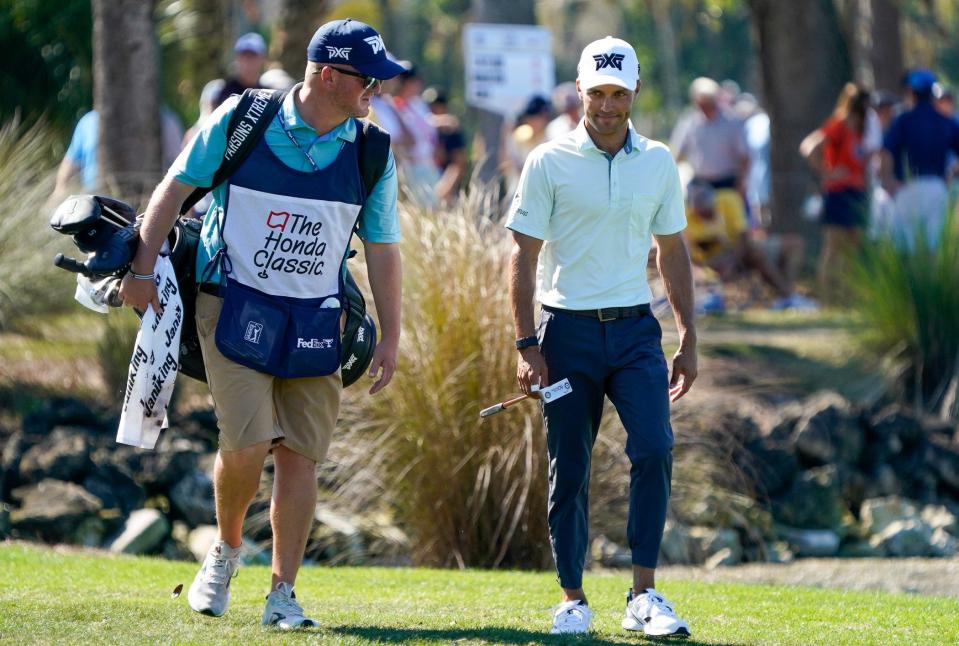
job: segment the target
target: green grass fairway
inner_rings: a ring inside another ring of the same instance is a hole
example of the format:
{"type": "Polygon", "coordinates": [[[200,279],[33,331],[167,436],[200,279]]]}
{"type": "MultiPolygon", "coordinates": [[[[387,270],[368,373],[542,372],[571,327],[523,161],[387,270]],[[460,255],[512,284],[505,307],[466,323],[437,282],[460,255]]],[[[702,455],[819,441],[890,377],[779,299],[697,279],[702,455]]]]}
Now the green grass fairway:
{"type": "MultiPolygon", "coordinates": [[[[623,576],[607,574],[588,576],[585,582],[595,614],[594,633],[586,638],[548,636],[549,609],[558,599],[552,574],[542,573],[370,568],[306,568],[297,584],[298,597],[323,627],[312,631],[279,634],[258,625],[270,572],[262,566],[243,568],[233,583],[233,598],[228,615],[217,619],[194,614],[186,605],[186,590],[195,572],[195,565],[146,558],[114,557],[85,552],[56,551],[20,544],[0,543],[0,642],[21,644],[212,643],[244,644],[299,643],[369,644],[374,643],[626,644],[654,642],[619,629],[625,583],[623,576]],[[179,582],[185,585],[179,599],[170,594],[179,582]]],[[[690,622],[694,637],[685,644],[959,644],[959,600],[879,593],[752,585],[702,584],[690,581],[665,580],[659,585],[690,622]]]]}

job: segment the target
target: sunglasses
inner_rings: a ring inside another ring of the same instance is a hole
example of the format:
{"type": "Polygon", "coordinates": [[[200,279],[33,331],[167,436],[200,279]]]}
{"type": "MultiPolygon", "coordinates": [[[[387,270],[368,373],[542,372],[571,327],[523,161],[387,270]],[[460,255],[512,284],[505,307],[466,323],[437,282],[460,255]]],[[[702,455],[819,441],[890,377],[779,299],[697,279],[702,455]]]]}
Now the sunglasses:
{"type": "MultiPolygon", "coordinates": [[[[368,91],[376,87],[380,87],[382,83],[380,79],[360,73],[335,67],[331,65],[325,66],[342,74],[355,77],[361,79],[363,82],[363,87],[364,91],[368,91]]],[[[320,73],[321,70],[316,70],[312,73],[320,73]]]]}

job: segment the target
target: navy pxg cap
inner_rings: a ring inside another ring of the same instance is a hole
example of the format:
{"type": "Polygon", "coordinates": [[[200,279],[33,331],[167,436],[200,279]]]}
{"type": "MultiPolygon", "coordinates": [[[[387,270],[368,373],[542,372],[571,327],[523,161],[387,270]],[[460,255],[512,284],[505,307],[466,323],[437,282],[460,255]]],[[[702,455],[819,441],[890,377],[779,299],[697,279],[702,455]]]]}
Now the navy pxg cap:
{"type": "Polygon", "coordinates": [[[330,21],[321,26],[314,34],[308,47],[308,61],[323,64],[335,64],[350,65],[361,73],[379,79],[390,79],[405,71],[404,68],[389,58],[382,38],[377,31],[365,23],[351,19],[330,21]]]}

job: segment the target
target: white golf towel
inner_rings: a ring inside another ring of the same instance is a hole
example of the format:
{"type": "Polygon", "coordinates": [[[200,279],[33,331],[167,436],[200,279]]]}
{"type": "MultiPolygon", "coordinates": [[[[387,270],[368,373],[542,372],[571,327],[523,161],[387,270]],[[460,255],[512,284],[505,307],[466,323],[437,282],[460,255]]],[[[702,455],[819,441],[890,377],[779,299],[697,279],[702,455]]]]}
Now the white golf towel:
{"type": "Polygon", "coordinates": [[[179,364],[180,337],[184,316],[183,305],[172,264],[166,256],[160,256],[154,270],[163,314],[158,317],[150,305],[142,319],[129,369],[128,379],[116,442],[148,449],[154,448],[161,430],[167,427],[166,411],[171,398],[179,364]]]}

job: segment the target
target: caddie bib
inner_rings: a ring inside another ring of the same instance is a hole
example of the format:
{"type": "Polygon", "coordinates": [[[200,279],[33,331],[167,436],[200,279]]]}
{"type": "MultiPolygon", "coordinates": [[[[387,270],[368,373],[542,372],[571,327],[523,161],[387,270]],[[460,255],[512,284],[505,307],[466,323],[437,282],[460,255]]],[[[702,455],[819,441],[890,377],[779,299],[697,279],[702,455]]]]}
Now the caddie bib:
{"type": "Polygon", "coordinates": [[[343,307],[342,267],[364,198],[356,144],[344,141],[335,161],[321,170],[301,171],[288,167],[273,153],[263,138],[230,179],[220,223],[222,248],[212,262],[218,262],[225,279],[223,308],[217,325],[216,342],[223,355],[247,367],[285,378],[322,376],[336,372],[340,361],[340,317],[343,307]]]}

